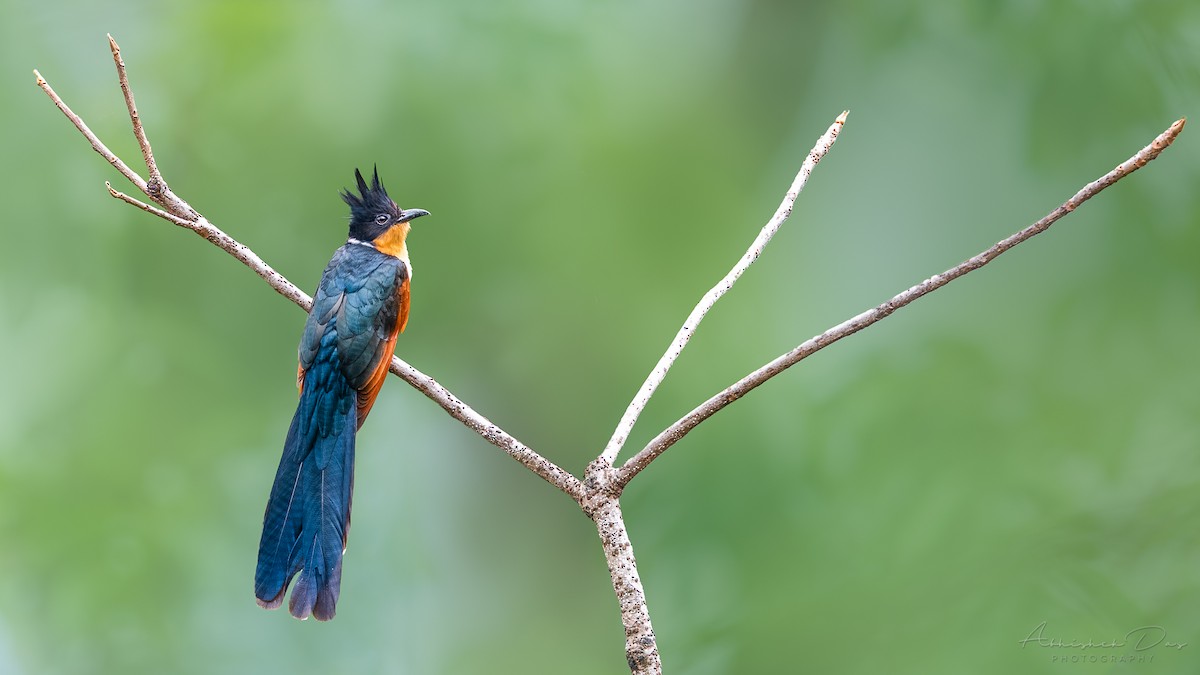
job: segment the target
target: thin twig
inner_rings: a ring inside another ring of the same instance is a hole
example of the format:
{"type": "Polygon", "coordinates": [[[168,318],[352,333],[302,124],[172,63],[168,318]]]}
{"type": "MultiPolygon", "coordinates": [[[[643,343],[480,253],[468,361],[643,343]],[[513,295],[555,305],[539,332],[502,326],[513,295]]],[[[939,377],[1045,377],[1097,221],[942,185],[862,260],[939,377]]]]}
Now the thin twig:
{"type": "Polygon", "coordinates": [[[129,85],[126,68],[120,53],[120,48],[112,36],[108,34],[109,43],[118,74],[119,82],[127,107],[135,136],[139,144],[151,181],[157,180],[161,181],[161,175],[154,160],[152,149],[145,132],[135,102],[133,92],[129,85]]]}
{"type": "Polygon", "coordinates": [[[759,256],[774,235],[791,214],[795,202],[816,165],[832,147],[848,115],[848,111],[844,111],[818,140],[804,161],[798,173],[774,215],[763,227],[747,251],[724,277],[704,295],[689,315],[661,358],[651,371],[627,408],[601,456],[602,460],[612,465],[638,418],[707,313],[759,256]]]}
{"type": "Polygon", "coordinates": [[[135,102],[133,91],[129,84],[126,66],[120,54],[120,47],[109,33],[108,39],[119,81],[135,135],[142,153],[149,177],[146,183],[146,193],[153,200],[161,205],[170,212],[180,217],[192,220],[200,219],[199,213],[171,191],[163,178],[154,158],[153,152],[135,102]]]}
{"type": "Polygon", "coordinates": [[[179,226],[194,230],[195,223],[179,217],[143,202],[113,188],[110,182],[105,181],[106,186],[112,196],[165,220],[167,220],[179,226]]]}
{"type": "Polygon", "coordinates": [[[616,484],[622,488],[655,459],[699,424],[751,390],[812,354],[888,316],[898,309],[962,276],[987,264],[1009,249],[1048,229],[1053,223],[1108,187],[1154,159],[1175,140],[1185,126],[1185,119],[1179,119],[1144,148],[1100,178],[1086,185],[1073,196],[1042,219],[949,270],[929,278],[881,304],[821,333],[758,369],[709,399],[662,432],[617,470],[616,484]]]}
{"type": "MultiPolygon", "coordinates": [[[[112,196],[181,227],[189,229],[228,253],[248,267],[279,293],[307,311],[311,308],[311,298],[268,264],[252,250],[219,229],[172,192],[154,164],[153,154],[140,120],[117,43],[109,35],[110,45],[130,116],[152,180],[149,185],[103,144],[78,115],[73,112],[35,69],[37,84],[101,155],[145,194],[168,210],[161,210],[118,191],[106,182],[106,186],[112,196]]],[[[578,502],[583,499],[584,487],[578,479],[518,441],[456,397],[432,378],[397,357],[392,357],[391,370],[440,406],[449,414],[578,502]]]]}
{"type": "Polygon", "coordinates": [[[92,148],[103,157],[142,192],[149,196],[146,183],[143,179],[103,144],[78,115],[74,113],[35,68],[36,83],[91,144],[92,148]]]}

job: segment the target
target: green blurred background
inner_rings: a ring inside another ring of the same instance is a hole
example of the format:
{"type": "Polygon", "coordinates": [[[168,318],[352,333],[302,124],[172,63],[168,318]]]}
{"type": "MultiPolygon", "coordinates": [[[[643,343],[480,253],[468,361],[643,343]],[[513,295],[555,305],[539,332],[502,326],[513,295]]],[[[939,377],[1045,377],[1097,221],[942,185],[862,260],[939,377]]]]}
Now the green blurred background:
{"type": "MultiPolygon", "coordinates": [[[[309,292],[346,230],[338,189],[374,162],[401,205],[433,211],[413,232],[413,317],[397,351],[523,441],[576,474],[599,452],[628,400],[698,297],[729,268],[772,212],[812,143],[845,107],[850,121],[769,250],[709,317],[636,428],[627,455],[704,398],[802,340],[979,251],[1042,215],[1200,105],[1200,4],[1193,2],[608,2],[6,2],[0,10],[0,144],[6,158],[0,239],[0,673],[617,673],[625,670],[618,611],[593,527],[571,502],[393,378],[360,436],[354,524],[337,620],[302,623],[255,607],[251,585],[262,510],[294,404],[295,345],[305,316],[230,257],[195,236],[108,198],[102,181],[129,189],[34,86],[35,66],[116,152],[138,163],[104,33],[119,39],[160,165],[177,193],[309,292]]],[[[704,424],[632,484],[623,502],[668,673],[1194,673],[1200,670],[1200,291],[1200,129],[1189,129],[1166,155],[1003,259],[800,365],[704,424]],[[1045,621],[1045,639],[1110,641],[1149,624],[1187,647],[1071,649],[1019,643],[1045,621]]]]}

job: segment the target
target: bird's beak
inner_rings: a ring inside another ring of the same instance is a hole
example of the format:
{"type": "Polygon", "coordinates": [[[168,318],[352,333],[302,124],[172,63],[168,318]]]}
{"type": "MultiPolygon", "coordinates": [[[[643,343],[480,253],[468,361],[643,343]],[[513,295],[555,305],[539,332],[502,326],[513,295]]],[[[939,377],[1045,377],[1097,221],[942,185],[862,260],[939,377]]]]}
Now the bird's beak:
{"type": "Polygon", "coordinates": [[[431,215],[428,211],[421,209],[406,209],[408,210],[401,210],[400,217],[397,222],[401,224],[422,216],[431,215]]]}

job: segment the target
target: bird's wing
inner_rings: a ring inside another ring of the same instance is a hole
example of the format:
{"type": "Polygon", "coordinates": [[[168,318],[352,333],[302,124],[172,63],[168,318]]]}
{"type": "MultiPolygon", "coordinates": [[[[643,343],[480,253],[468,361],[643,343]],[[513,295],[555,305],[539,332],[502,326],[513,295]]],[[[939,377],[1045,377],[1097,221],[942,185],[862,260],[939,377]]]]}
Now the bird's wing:
{"type": "Polygon", "coordinates": [[[341,311],[344,303],[347,289],[341,270],[344,266],[345,256],[341,248],[333,257],[323,274],[299,343],[297,385],[302,391],[306,372],[313,364],[321,347],[322,340],[332,321],[341,311]]]}
{"type": "Polygon", "coordinates": [[[379,327],[381,335],[384,331],[390,331],[386,339],[376,345],[374,358],[375,364],[364,384],[359,390],[357,401],[358,409],[358,422],[360,427],[368,415],[388,374],[398,335],[403,331],[407,323],[409,304],[409,281],[406,276],[401,282],[396,295],[398,304],[395,318],[388,316],[383,317],[379,327]]]}
{"type": "Polygon", "coordinates": [[[358,392],[357,401],[358,425],[362,424],[370,410],[387,374],[397,337],[407,319],[408,307],[408,282],[407,267],[398,259],[387,257],[364,278],[342,307],[339,322],[339,350],[343,356],[342,369],[348,380],[358,392]]]}

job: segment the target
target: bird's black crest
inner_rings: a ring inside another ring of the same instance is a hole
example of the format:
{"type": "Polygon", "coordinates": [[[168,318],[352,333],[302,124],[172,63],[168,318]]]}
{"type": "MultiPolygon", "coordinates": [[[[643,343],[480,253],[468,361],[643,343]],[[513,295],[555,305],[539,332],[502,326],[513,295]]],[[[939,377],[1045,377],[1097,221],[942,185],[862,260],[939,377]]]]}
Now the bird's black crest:
{"type": "Polygon", "coordinates": [[[358,190],[360,194],[356,195],[350,190],[342,191],[341,195],[343,199],[351,209],[351,223],[371,221],[380,213],[392,213],[396,211],[396,207],[394,203],[389,197],[379,178],[376,166],[369,186],[359,170],[355,169],[355,176],[358,190]]]}

